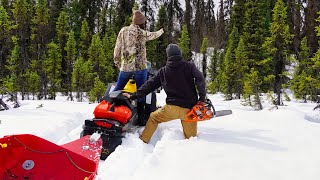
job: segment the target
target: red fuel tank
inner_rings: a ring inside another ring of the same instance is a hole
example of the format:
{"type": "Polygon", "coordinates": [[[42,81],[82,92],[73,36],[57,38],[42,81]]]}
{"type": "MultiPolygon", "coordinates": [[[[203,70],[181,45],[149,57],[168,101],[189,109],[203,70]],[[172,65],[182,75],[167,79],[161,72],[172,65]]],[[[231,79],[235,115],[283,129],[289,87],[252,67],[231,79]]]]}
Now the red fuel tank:
{"type": "Polygon", "coordinates": [[[94,111],[94,114],[95,118],[100,119],[110,119],[118,121],[124,124],[126,124],[130,119],[132,115],[132,112],[127,106],[121,105],[114,106],[113,110],[112,108],[111,110],[112,104],[103,100],[97,105],[94,111]]]}

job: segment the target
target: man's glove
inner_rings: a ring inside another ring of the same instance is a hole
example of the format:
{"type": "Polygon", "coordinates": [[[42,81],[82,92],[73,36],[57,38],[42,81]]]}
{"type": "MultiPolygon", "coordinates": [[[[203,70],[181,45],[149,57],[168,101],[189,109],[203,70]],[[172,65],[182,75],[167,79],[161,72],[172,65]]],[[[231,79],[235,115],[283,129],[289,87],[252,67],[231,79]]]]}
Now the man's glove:
{"type": "Polygon", "coordinates": [[[124,96],[130,99],[131,95],[128,93],[123,93],[123,97],[124,96]]]}
{"type": "Polygon", "coordinates": [[[210,99],[206,99],[202,100],[199,99],[197,103],[198,104],[204,105],[208,104],[212,104],[211,103],[210,99]]]}
{"type": "Polygon", "coordinates": [[[131,100],[133,100],[137,99],[136,94],[136,93],[131,94],[127,93],[123,93],[124,96],[131,100]]]}
{"type": "Polygon", "coordinates": [[[197,103],[198,105],[202,105],[202,106],[206,105],[206,102],[202,101],[198,101],[197,103]]]}

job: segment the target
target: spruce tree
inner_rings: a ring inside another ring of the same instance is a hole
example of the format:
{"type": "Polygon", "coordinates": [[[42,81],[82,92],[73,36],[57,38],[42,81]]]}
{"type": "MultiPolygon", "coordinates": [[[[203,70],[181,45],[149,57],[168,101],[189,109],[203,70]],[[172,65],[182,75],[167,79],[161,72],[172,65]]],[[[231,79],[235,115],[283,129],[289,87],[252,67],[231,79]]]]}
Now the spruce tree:
{"type": "Polygon", "coordinates": [[[311,94],[311,100],[319,103],[320,101],[319,92],[320,94],[320,48],[312,59],[312,63],[313,63],[311,67],[312,67],[312,72],[309,77],[310,77],[312,82],[311,91],[310,96],[311,94]]]}
{"type": "Polygon", "coordinates": [[[299,44],[301,40],[301,35],[302,19],[302,15],[301,11],[303,6],[301,0],[287,0],[287,3],[285,2],[287,5],[287,13],[289,29],[290,34],[294,34],[293,42],[290,45],[290,52],[296,54],[296,55],[299,59],[299,52],[298,54],[299,48],[299,44]]]}
{"type": "Polygon", "coordinates": [[[307,100],[308,96],[313,94],[313,91],[315,87],[317,82],[316,79],[312,78],[311,75],[307,75],[307,74],[304,69],[300,74],[295,75],[295,77],[293,80],[292,86],[291,87],[293,91],[294,89],[294,94],[296,98],[304,100],[303,101],[303,102],[307,102],[307,100]]]}
{"type": "Polygon", "coordinates": [[[157,55],[159,50],[157,50],[157,46],[159,42],[158,39],[154,39],[156,40],[148,41],[146,43],[146,53],[147,53],[146,55],[147,59],[152,65],[156,62],[158,58],[157,55]]]}
{"type": "Polygon", "coordinates": [[[6,68],[10,74],[11,75],[6,76],[5,80],[4,81],[4,86],[16,96],[17,96],[17,92],[18,92],[21,86],[20,85],[21,76],[22,76],[21,72],[19,68],[21,65],[20,57],[21,51],[20,47],[18,44],[18,38],[15,36],[13,36],[12,39],[14,46],[9,57],[8,58],[6,68]]]}
{"type": "Polygon", "coordinates": [[[112,28],[116,33],[117,31],[117,29],[115,28],[117,20],[117,2],[115,1],[109,1],[106,5],[107,10],[106,11],[106,27],[114,27],[112,28]]]}
{"type": "Polygon", "coordinates": [[[43,57],[45,53],[46,49],[46,44],[48,44],[49,38],[48,40],[49,24],[49,10],[47,6],[47,1],[43,0],[37,0],[37,2],[35,5],[35,14],[33,18],[32,19],[32,29],[31,40],[32,45],[31,49],[32,59],[37,59],[35,60],[40,61],[43,57]]]}
{"type": "MultiPolygon", "coordinates": [[[[300,58],[298,59],[297,60],[298,65],[295,68],[295,75],[298,75],[302,73],[302,71],[304,71],[308,74],[309,74],[313,73],[311,71],[312,61],[310,57],[311,56],[311,52],[309,47],[308,46],[307,39],[308,38],[304,37],[301,42],[300,47],[300,53],[299,51],[300,58]]],[[[295,77],[294,78],[295,80],[295,77]]]]}
{"type": "Polygon", "coordinates": [[[222,77],[222,90],[225,95],[226,100],[232,100],[233,98],[233,93],[235,92],[236,80],[236,71],[237,73],[236,66],[236,59],[235,52],[238,45],[239,39],[238,28],[234,27],[231,33],[229,38],[226,52],[224,62],[224,69],[222,77]]]}
{"type": "Polygon", "coordinates": [[[79,51],[81,56],[85,59],[83,60],[88,60],[88,49],[90,45],[92,36],[89,27],[88,23],[85,18],[82,22],[81,28],[80,39],[79,51]]]}
{"type": "Polygon", "coordinates": [[[76,59],[77,55],[76,43],[74,33],[73,31],[70,31],[68,35],[68,39],[65,47],[66,55],[65,60],[66,58],[66,76],[67,74],[66,84],[68,95],[71,101],[73,101],[72,88],[72,77],[73,65],[76,59]]]}
{"type": "MultiPolygon", "coordinates": [[[[11,29],[12,23],[10,20],[10,18],[5,8],[1,5],[0,6],[0,53],[0,67],[4,67],[6,64],[6,60],[10,54],[11,38],[11,29]]],[[[6,75],[8,73],[5,68],[0,68],[0,87],[2,81],[1,81],[6,75]]]]}
{"type": "MultiPolygon", "coordinates": [[[[73,30],[75,35],[75,39],[79,39],[81,35],[81,29],[83,24],[82,24],[84,20],[88,20],[88,10],[87,12],[84,8],[84,6],[88,6],[88,1],[86,0],[78,0],[74,1],[69,1],[64,5],[63,9],[59,11],[59,12],[63,11],[67,13],[68,19],[69,20],[71,29],[73,30]]],[[[87,25],[90,32],[90,30],[89,23],[87,23],[87,25]]],[[[95,19],[93,23],[97,22],[96,21],[95,19]]]]}
{"type": "Polygon", "coordinates": [[[89,98],[90,102],[95,102],[100,100],[103,96],[106,88],[104,83],[102,82],[98,76],[94,78],[94,85],[90,92],[89,93],[89,98]]]}
{"type": "Polygon", "coordinates": [[[247,64],[246,60],[247,60],[246,50],[244,49],[245,47],[243,37],[241,37],[236,50],[235,53],[235,71],[236,69],[235,76],[235,81],[236,79],[235,87],[235,91],[237,99],[240,99],[243,91],[244,83],[244,76],[248,70],[247,64]]]}
{"type": "Polygon", "coordinates": [[[103,37],[104,36],[106,32],[105,31],[107,28],[107,8],[106,3],[102,8],[100,12],[98,14],[98,19],[97,30],[100,35],[101,36],[103,37]]]}
{"type": "MultiPolygon", "coordinates": [[[[266,32],[267,34],[267,29],[265,29],[265,19],[263,11],[264,5],[264,0],[247,0],[245,3],[245,7],[246,11],[245,12],[243,30],[242,35],[244,47],[245,52],[247,59],[245,66],[249,69],[253,69],[250,74],[246,75],[248,77],[251,73],[251,76],[256,76],[255,72],[257,72],[257,77],[254,78],[259,79],[260,83],[255,83],[251,91],[243,92],[248,94],[249,92],[256,96],[255,98],[259,98],[258,94],[262,91],[268,90],[261,87],[267,86],[263,82],[264,77],[270,73],[267,67],[269,66],[268,61],[264,61],[264,53],[262,45],[265,40],[266,32]],[[254,87],[257,85],[262,86],[260,87],[254,87]]],[[[257,103],[261,103],[260,99],[257,99],[253,102],[257,103]]],[[[262,108],[262,104],[258,104],[254,107],[262,108]]],[[[250,78],[246,78],[245,81],[250,80],[250,78]]],[[[250,84],[250,82],[244,82],[246,84],[250,84]]]]}
{"type": "Polygon", "coordinates": [[[82,17],[87,17],[91,33],[92,32],[94,32],[96,25],[96,23],[95,23],[98,17],[97,18],[98,13],[102,8],[102,0],[81,0],[85,2],[80,4],[84,6],[82,13],[83,11],[82,17]]]}
{"type": "Polygon", "coordinates": [[[216,32],[215,38],[216,36],[217,40],[216,38],[216,44],[215,46],[219,49],[221,49],[225,47],[227,38],[226,22],[225,18],[224,9],[223,0],[220,0],[220,5],[217,19],[216,32]]]}
{"type": "Polygon", "coordinates": [[[273,21],[270,28],[271,36],[266,39],[264,46],[267,52],[267,60],[271,59],[273,67],[273,73],[274,77],[273,88],[277,96],[275,103],[275,105],[282,105],[281,96],[283,85],[285,82],[286,76],[285,74],[286,70],[285,66],[289,64],[288,55],[288,49],[291,42],[293,36],[289,32],[289,27],[287,21],[287,11],[283,1],[281,0],[277,0],[276,4],[273,11],[273,21]]]}
{"type": "MultiPolygon", "coordinates": [[[[146,18],[146,29],[150,31],[154,31],[155,29],[155,19],[154,15],[155,11],[152,8],[153,5],[157,5],[158,4],[157,2],[159,1],[152,1],[144,0],[139,4],[141,4],[141,8],[139,8],[139,6],[137,2],[135,4],[133,9],[136,10],[142,9],[140,10],[143,12],[146,18]]],[[[147,41],[146,44],[146,52],[147,60],[152,64],[157,57],[156,51],[157,45],[157,40],[152,40],[154,41],[147,41]]]]}
{"type": "Polygon", "coordinates": [[[115,81],[115,69],[117,69],[118,68],[114,67],[113,56],[116,39],[117,38],[115,33],[112,29],[108,29],[105,34],[104,38],[103,39],[103,50],[105,54],[106,68],[107,70],[105,75],[106,79],[106,82],[112,82],[114,79],[115,81]]]}
{"type": "Polygon", "coordinates": [[[58,44],[60,49],[62,61],[61,62],[61,69],[62,67],[61,74],[61,79],[62,77],[61,84],[61,88],[62,92],[67,93],[67,80],[68,82],[67,67],[66,54],[65,47],[67,42],[68,36],[68,34],[70,30],[69,24],[68,17],[67,13],[65,11],[61,11],[58,19],[56,25],[57,36],[56,36],[58,44]]]}
{"type": "Polygon", "coordinates": [[[32,98],[34,101],[35,97],[35,96],[39,91],[41,87],[41,84],[40,77],[37,72],[33,71],[29,71],[28,70],[27,75],[28,91],[32,94],[32,98]]]}
{"type": "Polygon", "coordinates": [[[61,65],[62,59],[61,52],[59,46],[53,42],[52,42],[47,45],[48,50],[48,54],[46,59],[45,60],[44,65],[46,75],[47,75],[49,87],[50,97],[51,98],[55,100],[56,96],[56,91],[57,93],[60,88],[61,76],[61,69],[62,71],[61,65]]]}
{"type": "Polygon", "coordinates": [[[57,34],[56,29],[56,23],[59,17],[60,13],[66,5],[67,0],[51,0],[48,2],[50,17],[49,21],[50,31],[50,39],[54,38],[57,34]]]}
{"type": "Polygon", "coordinates": [[[191,57],[190,44],[190,38],[189,38],[187,26],[184,24],[182,27],[181,37],[179,39],[178,44],[182,52],[182,55],[185,60],[189,60],[191,59],[190,55],[191,57]]]}
{"type": "Polygon", "coordinates": [[[207,54],[208,42],[208,38],[203,38],[201,48],[201,53],[203,54],[202,65],[202,72],[205,79],[206,81],[207,73],[207,54]]]}
{"type": "Polygon", "coordinates": [[[30,58],[29,45],[31,34],[31,30],[30,26],[31,22],[31,18],[32,14],[30,1],[26,0],[17,0],[12,2],[12,14],[14,22],[13,27],[15,36],[19,38],[17,40],[17,44],[19,47],[19,51],[20,51],[18,60],[20,61],[19,66],[18,68],[20,72],[16,74],[19,82],[20,90],[22,96],[22,100],[24,100],[24,98],[26,91],[26,83],[25,74],[27,69],[30,62],[30,58]]]}
{"type": "Polygon", "coordinates": [[[92,66],[92,73],[94,73],[94,76],[99,76],[100,79],[101,77],[101,81],[106,82],[106,73],[108,73],[108,70],[106,66],[106,60],[105,55],[100,37],[96,34],[94,35],[93,35],[91,44],[89,48],[88,54],[90,63],[92,66]]]}
{"type": "MultiPolygon", "coordinates": [[[[157,7],[158,5],[158,1],[156,0],[142,0],[140,4],[141,4],[141,10],[144,14],[147,20],[146,24],[148,25],[146,26],[151,26],[151,28],[154,24],[155,20],[155,13],[154,15],[155,11],[154,12],[153,7],[157,7]]],[[[137,6],[139,5],[137,4],[136,4],[137,6]]],[[[140,8],[138,7],[137,7],[138,9],[140,8]]]]}
{"type": "MultiPolygon", "coordinates": [[[[97,30],[101,37],[104,37],[105,33],[106,33],[107,29],[111,29],[115,32],[116,32],[115,23],[116,25],[117,15],[117,1],[112,1],[108,0],[110,1],[105,1],[102,5],[101,9],[102,9],[99,14],[98,25],[96,25],[97,30]]],[[[135,2],[133,6],[132,11],[134,10],[138,10],[139,8],[137,2],[135,2]]]]}
{"type": "MultiPolygon", "coordinates": [[[[274,7],[277,0],[266,0],[262,2],[262,6],[263,6],[261,10],[262,10],[261,13],[264,18],[264,20],[263,29],[267,30],[266,35],[266,36],[270,36],[270,31],[269,31],[272,21],[272,16],[274,7]]],[[[285,1],[289,1],[291,0],[287,0],[285,1]]]]}
{"type": "Polygon", "coordinates": [[[165,6],[167,11],[166,11],[168,16],[167,17],[168,26],[166,27],[168,28],[167,31],[171,33],[168,33],[169,42],[175,42],[177,37],[175,37],[175,33],[174,33],[176,30],[174,25],[177,21],[180,25],[182,23],[183,17],[183,10],[179,1],[180,0],[166,0],[164,3],[165,6]]]}
{"type": "Polygon", "coordinates": [[[293,18],[294,16],[293,21],[294,28],[293,31],[294,36],[293,43],[293,50],[297,57],[299,57],[299,53],[298,52],[300,47],[299,46],[302,38],[303,38],[301,30],[303,26],[303,16],[301,12],[303,8],[302,1],[303,0],[298,0],[296,1],[295,1],[293,13],[294,13],[293,18]]]}
{"type": "Polygon", "coordinates": [[[208,0],[205,5],[204,8],[204,24],[205,28],[204,32],[206,37],[208,37],[208,45],[213,48],[215,39],[214,34],[216,26],[216,20],[215,16],[214,7],[215,7],[214,0],[208,0]]]}
{"type": "MultiPolygon", "coordinates": [[[[32,19],[31,38],[30,48],[32,61],[36,67],[32,68],[33,70],[29,72],[27,76],[28,78],[31,74],[34,78],[37,74],[39,77],[43,88],[44,90],[47,85],[46,84],[46,79],[44,71],[42,67],[44,62],[43,61],[45,57],[44,57],[47,50],[46,46],[49,42],[50,41],[49,36],[48,38],[50,32],[49,19],[49,10],[47,6],[47,1],[43,0],[38,0],[35,5],[35,13],[32,19]]],[[[46,93],[42,92],[38,94],[40,97],[41,95],[46,93]]],[[[33,81],[33,79],[27,79],[27,81],[33,81]]],[[[39,92],[43,90],[39,89],[38,89],[39,92]]],[[[27,86],[30,86],[29,82],[27,86]]],[[[32,91],[33,91],[35,90],[33,87],[32,91]]],[[[33,95],[35,95],[34,91],[33,93],[33,95]]]]}
{"type": "Polygon", "coordinates": [[[245,0],[234,0],[234,4],[232,8],[232,12],[230,20],[229,28],[229,32],[230,34],[235,26],[238,29],[239,35],[242,35],[243,29],[244,19],[246,10],[245,5],[245,0]]]}
{"type": "Polygon", "coordinates": [[[262,45],[265,39],[266,29],[263,29],[264,25],[264,18],[262,12],[263,1],[261,0],[247,0],[245,4],[245,8],[246,8],[244,20],[243,31],[243,38],[247,56],[248,54],[248,62],[249,68],[253,68],[254,67],[259,71],[263,72],[262,69],[264,65],[260,62],[263,60],[263,54],[262,45]]]}
{"type": "MultiPolygon", "coordinates": [[[[191,21],[192,17],[192,11],[191,0],[185,0],[185,5],[186,9],[185,7],[184,18],[184,24],[186,24],[188,32],[189,37],[190,35],[190,40],[193,40],[192,25],[191,21]]],[[[191,51],[191,42],[192,41],[190,41],[189,48],[191,51]]]]}
{"type": "Polygon", "coordinates": [[[305,25],[303,29],[308,41],[308,45],[310,48],[312,54],[317,52],[317,51],[319,48],[319,44],[318,42],[319,38],[316,33],[315,29],[320,23],[320,22],[316,21],[318,14],[317,14],[320,10],[320,4],[319,0],[305,0],[307,7],[305,8],[305,12],[304,17],[305,15],[305,25]]]}
{"type": "Polygon", "coordinates": [[[64,7],[64,11],[67,12],[69,18],[72,23],[72,28],[75,34],[76,39],[78,39],[80,35],[81,28],[81,24],[84,19],[87,19],[88,24],[91,32],[95,31],[95,28],[98,27],[97,20],[99,19],[98,15],[101,9],[102,11],[103,7],[103,3],[107,1],[95,0],[79,0],[75,1],[68,1],[64,7]]]}
{"type": "Polygon", "coordinates": [[[83,100],[83,93],[87,91],[88,91],[87,86],[88,85],[91,78],[90,77],[91,73],[90,75],[89,63],[88,61],[84,61],[82,57],[78,57],[80,58],[77,58],[76,62],[75,62],[72,74],[72,86],[73,88],[76,92],[76,100],[77,98],[78,102],[82,102],[83,100]]]}
{"type": "Polygon", "coordinates": [[[193,38],[191,42],[192,46],[192,50],[196,52],[200,52],[201,50],[202,41],[204,37],[205,26],[204,21],[205,10],[204,9],[205,4],[204,0],[195,0],[193,1],[194,9],[194,19],[193,30],[194,40],[193,38]]]}
{"type": "Polygon", "coordinates": [[[12,93],[15,99],[17,99],[17,95],[19,90],[18,82],[18,78],[16,74],[12,73],[14,74],[10,74],[12,75],[7,77],[3,80],[3,85],[6,89],[12,93]]]}
{"type": "Polygon", "coordinates": [[[9,9],[9,0],[0,0],[0,6],[3,6],[5,9],[9,9]]]}
{"type": "Polygon", "coordinates": [[[82,102],[82,98],[81,94],[83,91],[81,85],[81,83],[85,80],[83,80],[81,75],[82,66],[84,63],[83,58],[80,56],[76,61],[74,65],[74,66],[72,74],[72,87],[76,92],[76,98],[78,102],[82,102]]]}
{"type": "MultiPolygon", "coordinates": [[[[313,58],[311,59],[312,61],[311,71],[309,75],[311,76],[313,82],[314,82],[312,87],[311,100],[316,101],[319,103],[320,101],[319,95],[320,93],[320,47],[317,52],[315,54],[313,58]]],[[[320,26],[319,24],[316,28],[317,36],[320,37],[320,26]]],[[[320,23],[320,13],[319,11],[319,17],[315,20],[320,23]]],[[[320,39],[319,42],[320,44],[320,39]]]]}
{"type": "Polygon", "coordinates": [[[115,22],[115,29],[117,33],[118,33],[123,26],[126,26],[130,24],[132,22],[129,20],[132,16],[132,10],[134,3],[134,1],[130,0],[118,0],[116,6],[116,10],[117,14],[115,22]]]}
{"type": "Polygon", "coordinates": [[[213,53],[210,58],[210,63],[208,71],[209,78],[210,80],[208,89],[211,93],[215,93],[217,90],[217,78],[216,80],[218,73],[218,65],[219,55],[217,49],[218,48],[214,48],[213,53]]]}
{"type": "Polygon", "coordinates": [[[250,72],[251,73],[247,73],[245,78],[244,85],[243,93],[245,102],[246,102],[246,105],[250,105],[251,106],[256,110],[261,110],[263,109],[260,97],[259,96],[259,92],[262,91],[258,88],[260,87],[262,82],[261,79],[258,74],[258,71],[251,67],[250,72]]]}
{"type": "Polygon", "coordinates": [[[218,69],[217,73],[216,82],[216,88],[218,92],[221,92],[222,91],[222,87],[223,75],[225,67],[224,66],[225,53],[224,50],[221,50],[218,54],[218,64],[217,69],[218,69]]]}
{"type": "Polygon", "coordinates": [[[158,14],[158,20],[156,23],[156,29],[154,30],[160,30],[158,29],[164,28],[164,34],[157,39],[152,41],[156,41],[157,43],[156,50],[156,54],[155,58],[157,59],[150,60],[156,67],[154,68],[158,69],[166,64],[167,55],[166,54],[165,50],[167,46],[169,43],[169,33],[172,33],[168,31],[168,16],[166,8],[163,4],[159,9],[158,14]]]}
{"type": "MultiPolygon", "coordinates": [[[[41,77],[40,73],[44,74],[44,70],[40,64],[37,60],[32,60],[26,76],[27,78],[28,92],[32,94],[32,99],[34,100],[35,95],[37,95],[38,99],[41,99],[44,94],[45,94],[43,91],[47,85],[46,77],[45,76],[41,77]]],[[[45,64],[44,63],[43,60],[41,58],[41,63],[45,64]]]]}

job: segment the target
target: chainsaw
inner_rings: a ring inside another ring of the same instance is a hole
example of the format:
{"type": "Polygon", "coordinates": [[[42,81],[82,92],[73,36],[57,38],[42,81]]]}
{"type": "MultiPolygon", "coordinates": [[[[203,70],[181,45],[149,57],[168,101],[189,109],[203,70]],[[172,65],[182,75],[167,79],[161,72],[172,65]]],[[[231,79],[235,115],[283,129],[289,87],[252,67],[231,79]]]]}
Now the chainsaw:
{"type": "Polygon", "coordinates": [[[207,99],[203,102],[199,101],[190,111],[187,115],[186,113],[185,120],[187,122],[195,122],[208,120],[214,117],[216,117],[228,115],[232,114],[232,111],[230,110],[223,110],[215,111],[215,109],[210,99],[207,99]]]}

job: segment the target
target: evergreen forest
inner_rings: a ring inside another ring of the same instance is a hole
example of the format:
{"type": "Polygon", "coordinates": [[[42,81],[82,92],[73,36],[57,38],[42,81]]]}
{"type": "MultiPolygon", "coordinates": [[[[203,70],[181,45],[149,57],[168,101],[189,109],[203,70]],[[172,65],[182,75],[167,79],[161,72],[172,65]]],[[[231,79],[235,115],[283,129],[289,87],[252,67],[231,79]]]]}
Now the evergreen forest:
{"type": "Polygon", "coordinates": [[[119,71],[115,66],[113,60],[113,52],[118,33],[122,27],[130,25],[132,21],[132,10],[139,10],[146,15],[146,31],[156,31],[163,28],[165,33],[159,38],[147,43],[147,58],[155,69],[161,68],[166,62],[166,46],[170,43],[178,43],[186,61],[196,61],[195,55],[201,52],[200,67],[206,80],[208,93],[222,92],[225,96],[225,100],[242,99],[245,105],[253,106],[257,111],[263,109],[261,101],[261,94],[267,94],[274,105],[284,105],[283,101],[290,99],[286,93],[289,89],[296,98],[302,101],[320,102],[320,0],[177,0],[48,0],[0,0],[0,88],[0,94],[5,93],[3,89],[22,99],[55,99],[58,92],[68,97],[69,101],[83,101],[86,96],[93,102],[98,101],[103,95],[108,84],[116,81],[119,71]]]}

